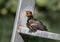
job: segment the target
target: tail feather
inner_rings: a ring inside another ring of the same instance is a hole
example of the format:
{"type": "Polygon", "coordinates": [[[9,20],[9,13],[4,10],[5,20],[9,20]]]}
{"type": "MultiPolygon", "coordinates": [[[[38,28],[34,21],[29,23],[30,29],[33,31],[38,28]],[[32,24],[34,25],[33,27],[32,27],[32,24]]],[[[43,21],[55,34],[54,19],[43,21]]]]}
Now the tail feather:
{"type": "Polygon", "coordinates": [[[46,27],[47,26],[44,26],[44,30],[47,31],[48,31],[46,27]]]}

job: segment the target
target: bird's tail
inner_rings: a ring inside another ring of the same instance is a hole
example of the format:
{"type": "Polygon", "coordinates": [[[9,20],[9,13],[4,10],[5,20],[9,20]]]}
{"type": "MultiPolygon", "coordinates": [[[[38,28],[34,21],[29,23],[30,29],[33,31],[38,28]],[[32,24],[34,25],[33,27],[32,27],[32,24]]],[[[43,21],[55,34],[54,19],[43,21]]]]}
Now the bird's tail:
{"type": "Polygon", "coordinates": [[[46,27],[47,26],[44,26],[44,30],[47,31],[48,31],[46,27]]]}

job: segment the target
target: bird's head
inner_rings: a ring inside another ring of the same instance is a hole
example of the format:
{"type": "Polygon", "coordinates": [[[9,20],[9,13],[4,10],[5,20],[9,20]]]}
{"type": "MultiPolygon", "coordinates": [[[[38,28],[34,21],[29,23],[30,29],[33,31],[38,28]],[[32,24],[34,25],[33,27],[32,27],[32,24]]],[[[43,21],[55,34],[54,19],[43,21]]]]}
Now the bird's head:
{"type": "Polygon", "coordinates": [[[26,11],[25,16],[30,17],[32,16],[32,12],[30,11],[26,11]]]}

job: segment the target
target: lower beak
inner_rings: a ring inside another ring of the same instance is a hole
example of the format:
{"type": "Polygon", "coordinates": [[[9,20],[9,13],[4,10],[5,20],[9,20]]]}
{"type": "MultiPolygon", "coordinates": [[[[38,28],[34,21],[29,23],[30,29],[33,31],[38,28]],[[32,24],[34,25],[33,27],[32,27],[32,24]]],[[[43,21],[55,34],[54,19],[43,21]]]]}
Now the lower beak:
{"type": "Polygon", "coordinates": [[[25,16],[31,16],[29,14],[25,14],[25,16]]]}

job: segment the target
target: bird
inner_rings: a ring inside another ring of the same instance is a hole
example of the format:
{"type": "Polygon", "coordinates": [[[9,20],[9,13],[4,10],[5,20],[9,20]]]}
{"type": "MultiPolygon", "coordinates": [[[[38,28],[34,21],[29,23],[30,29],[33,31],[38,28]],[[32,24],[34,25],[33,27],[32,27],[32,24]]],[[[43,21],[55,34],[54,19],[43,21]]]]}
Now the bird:
{"type": "Polygon", "coordinates": [[[46,27],[42,22],[35,18],[34,17],[31,11],[26,11],[25,15],[27,18],[26,26],[29,28],[29,32],[36,32],[38,30],[44,31],[48,31],[46,27]]]}

